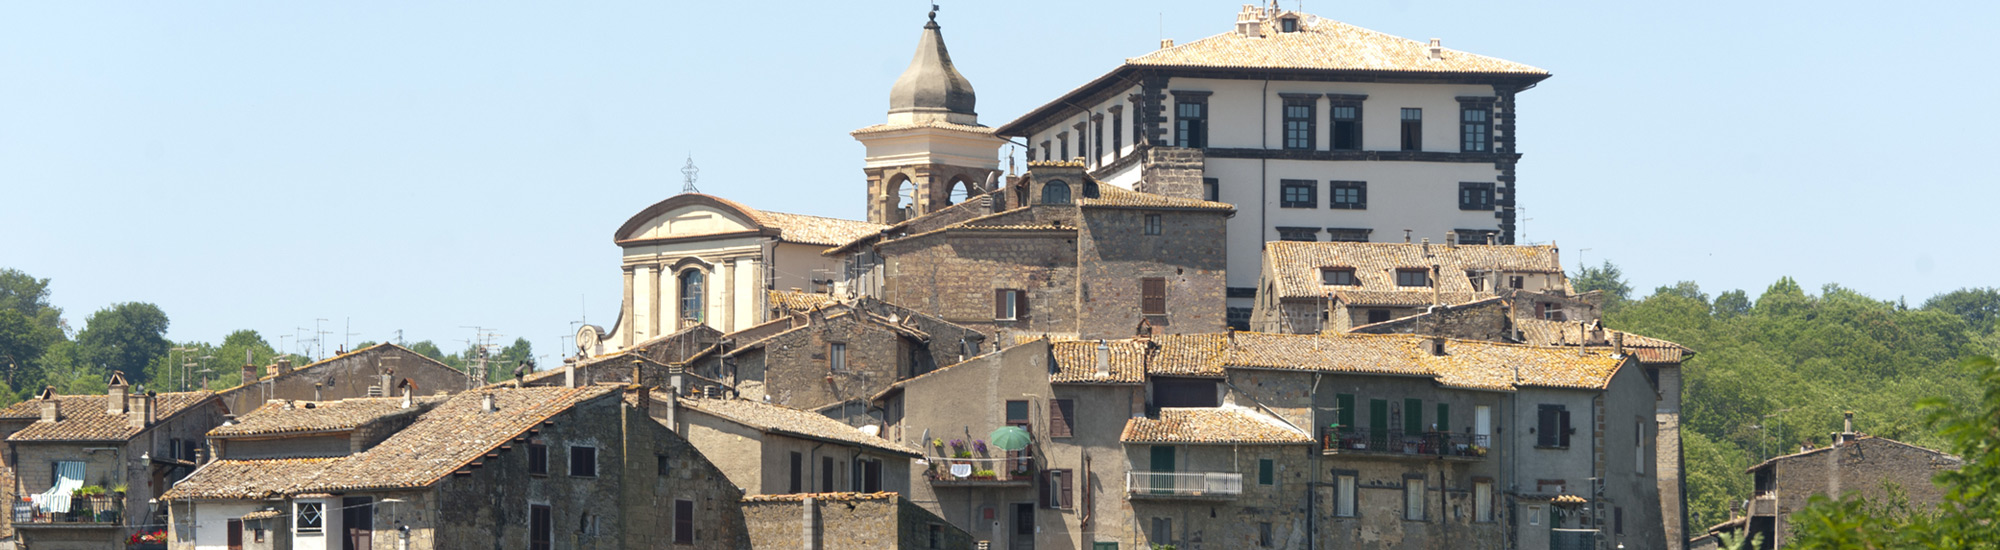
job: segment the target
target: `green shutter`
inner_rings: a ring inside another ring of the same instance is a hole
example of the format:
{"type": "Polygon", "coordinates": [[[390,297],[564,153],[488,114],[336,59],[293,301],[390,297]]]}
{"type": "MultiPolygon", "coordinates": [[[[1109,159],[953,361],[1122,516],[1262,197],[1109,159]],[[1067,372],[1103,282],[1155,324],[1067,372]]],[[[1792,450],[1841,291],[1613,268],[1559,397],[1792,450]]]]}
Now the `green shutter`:
{"type": "Polygon", "coordinates": [[[1388,430],[1388,401],[1380,399],[1371,399],[1370,416],[1370,428],[1372,437],[1378,438],[1385,437],[1388,430]]]}
{"type": "Polygon", "coordinates": [[[1422,400],[1415,398],[1405,398],[1404,415],[1404,425],[1403,430],[1405,434],[1422,434],[1425,430],[1425,424],[1423,418],[1422,400]]]}
{"type": "Polygon", "coordinates": [[[1450,432],[1451,428],[1449,422],[1449,405],[1441,402],[1436,405],[1436,422],[1438,431],[1443,432],[1450,432]]]}
{"type": "Polygon", "coordinates": [[[1270,485],[1274,483],[1274,465],[1272,459],[1259,459],[1258,483],[1262,485],[1270,485]]]}
{"type": "Polygon", "coordinates": [[[1355,425],[1354,418],[1355,400],[1353,394],[1337,394],[1338,423],[1341,428],[1345,430],[1352,430],[1355,425]]]}

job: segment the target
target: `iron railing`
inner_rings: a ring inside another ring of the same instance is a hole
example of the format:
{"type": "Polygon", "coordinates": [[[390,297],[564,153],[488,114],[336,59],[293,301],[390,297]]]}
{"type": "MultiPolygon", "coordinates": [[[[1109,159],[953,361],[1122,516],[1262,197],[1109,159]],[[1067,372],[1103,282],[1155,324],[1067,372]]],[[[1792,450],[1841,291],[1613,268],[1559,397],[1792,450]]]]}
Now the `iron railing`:
{"type": "Polygon", "coordinates": [[[13,506],[13,521],[17,524],[117,524],[121,522],[123,514],[123,499],[112,496],[93,496],[89,497],[72,497],[69,501],[67,507],[59,510],[37,504],[25,496],[13,506]]]}
{"type": "Polygon", "coordinates": [[[1242,473],[1200,472],[1127,472],[1128,495],[1137,496],[1232,497],[1242,494],[1242,473]]]}
{"type": "Polygon", "coordinates": [[[1322,450],[1329,454],[1365,453],[1483,458],[1488,451],[1489,436],[1459,433],[1431,432],[1373,431],[1362,428],[1323,428],[1321,432],[1322,450]]]}

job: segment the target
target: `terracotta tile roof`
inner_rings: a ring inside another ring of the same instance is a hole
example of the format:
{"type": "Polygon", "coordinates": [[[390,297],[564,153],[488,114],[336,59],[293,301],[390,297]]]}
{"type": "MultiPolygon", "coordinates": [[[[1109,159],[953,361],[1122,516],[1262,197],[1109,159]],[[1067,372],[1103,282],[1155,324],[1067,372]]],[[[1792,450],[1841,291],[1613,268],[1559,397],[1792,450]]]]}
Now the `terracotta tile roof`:
{"type": "Polygon", "coordinates": [[[1097,378],[1095,364],[1096,341],[1061,341],[1052,343],[1057,370],[1050,380],[1054,383],[1141,384],[1146,376],[1222,377],[1226,368],[1251,368],[1427,377],[1444,386],[1509,392],[1523,386],[1602,389],[1624,361],[1613,357],[1608,348],[1547,347],[1453,339],[1446,339],[1446,356],[1433,355],[1431,337],[1400,334],[1347,334],[1307,335],[1237,332],[1233,334],[1179,335],[1109,341],[1111,373],[1108,377],[1097,378]]]}
{"type": "Polygon", "coordinates": [[[745,503],[770,502],[800,502],[807,498],[812,498],[818,501],[855,501],[878,500],[893,500],[900,497],[899,493],[891,492],[861,493],[852,492],[834,492],[828,493],[761,494],[744,496],[739,501],[745,503]]]}
{"type": "Polygon", "coordinates": [[[768,211],[755,211],[764,226],[780,229],[780,239],[795,243],[826,246],[836,246],[880,231],[888,226],[869,222],[768,211]]]}
{"type": "Polygon", "coordinates": [[[1056,372],[1051,375],[1051,383],[1080,384],[1142,384],[1145,379],[1146,344],[1132,340],[1108,341],[1104,343],[1108,348],[1108,373],[1103,376],[1098,376],[1096,364],[1097,341],[1073,341],[1051,342],[1051,350],[1056,366],[1056,372]]]}
{"type": "Polygon", "coordinates": [[[240,517],[240,519],[247,520],[256,520],[276,518],[285,515],[283,512],[274,509],[272,510],[262,510],[251,512],[240,517]]]}
{"type": "Polygon", "coordinates": [[[1129,190],[1106,184],[1100,184],[1098,198],[1080,198],[1075,201],[1079,206],[1088,207],[1139,208],[1162,209],[1196,209],[1234,212],[1234,207],[1226,203],[1194,199],[1181,198],[1129,190]]]}
{"type": "Polygon", "coordinates": [[[1140,417],[1129,419],[1120,438],[1123,443],[1231,444],[1309,444],[1314,442],[1312,436],[1271,416],[1244,407],[1226,406],[1218,408],[1161,408],[1157,418],[1140,417]]]}
{"type": "Polygon", "coordinates": [[[686,410],[702,413],[770,433],[858,445],[905,456],[922,457],[921,451],[905,445],[864,433],[858,429],[828,417],[804,410],[740,399],[718,399],[680,398],[678,402],[686,410]]]}
{"type": "Polygon", "coordinates": [[[1274,18],[1265,20],[1256,38],[1230,32],[1159,50],[1127,60],[1128,65],[1155,67],[1244,68],[1253,69],[1301,69],[1441,73],[1493,73],[1547,76],[1547,71],[1520,63],[1443,48],[1439,59],[1430,58],[1429,44],[1311,15],[1286,12],[1301,17],[1298,32],[1282,33],[1274,18]]]}
{"type": "Polygon", "coordinates": [[[804,292],[792,291],[770,290],[767,294],[769,304],[773,307],[796,311],[803,311],[818,307],[824,307],[835,303],[833,298],[828,295],[804,292]]]}
{"type": "Polygon", "coordinates": [[[935,128],[984,135],[993,135],[993,128],[979,125],[968,125],[934,120],[928,121],[905,123],[888,123],[869,126],[849,132],[851,136],[858,136],[870,134],[924,128],[935,128]]]}
{"type": "Polygon", "coordinates": [[[412,406],[405,408],[401,397],[361,398],[322,402],[273,400],[238,418],[235,423],[218,427],[207,433],[211,437],[223,438],[237,436],[351,430],[382,419],[403,415],[418,414],[445,400],[443,396],[412,397],[412,406]]]}
{"type": "Polygon", "coordinates": [[[1414,306],[1434,303],[1433,293],[1441,295],[1441,303],[1462,303],[1493,295],[1474,289],[1470,278],[1464,274],[1469,270],[1494,270],[1517,273],[1562,274],[1557,248],[1553,245],[1535,246],[1499,245],[1457,245],[1409,243],[1300,242],[1278,241],[1267,244],[1264,259],[1266,270],[1275,277],[1274,286],[1278,298],[1316,298],[1334,294],[1349,304],[1414,306]],[[1403,287],[1396,284],[1396,269],[1428,269],[1434,265],[1442,269],[1431,287],[1403,287]],[[1330,268],[1353,268],[1359,285],[1324,285],[1321,269],[1330,268]]]}
{"type": "MultiPolygon", "coordinates": [[[[128,413],[108,413],[108,395],[58,395],[53,398],[59,401],[59,419],[54,422],[42,422],[37,420],[8,437],[8,441],[124,441],[143,432],[145,428],[130,426],[128,413]]],[[[213,399],[216,394],[208,391],[158,393],[154,403],[156,424],[213,399]]],[[[29,399],[0,410],[0,418],[15,419],[30,418],[39,419],[42,399],[29,399]]]]}
{"type": "MultiPolygon", "coordinates": [[[[1854,440],[1842,445],[1873,444],[1891,444],[1918,450],[1931,454],[1935,464],[1948,465],[1962,465],[1963,458],[1937,450],[1910,444],[1888,438],[1862,434],[1857,434],[1854,440]]],[[[1777,462],[1825,452],[1839,447],[1831,445],[1827,445],[1785,455],[1775,456],[1745,469],[1744,473],[1753,473],[1777,462]]]]}
{"type": "Polygon", "coordinates": [[[365,452],[333,459],[222,460],[203,467],[162,496],[169,499],[210,498],[262,498],[303,493],[427,486],[469,464],[553,416],[569,410],[583,402],[616,394],[623,386],[598,385],[574,388],[552,387],[503,388],[486,387],[454,395],[419,417],[415,422],[365,452]],[[495,412],[483,412],[483,399],[490,394],[495,400],[495,412]]]}
{"type": "MultiPolygon", "coordinates": [[[[1585,333],[1591,332],[1591,326],[1581,322],[1563,322],[1529,318],[1514,320],[1515,327],[1521,331],[1523,341],[1527,344],[1549,346],[1575,346],[1581,344],[1608,348],[1609,335],[1622,332],[1605,328],[1603,337],[1589,336],[1590,340],[1585,342],[1585,333]]],[[[1625,349],[1643,363],[1681,363],[1687,355],[1694,354],[1692,349],[1670,341],[1623,332],[1625,349]]]]}

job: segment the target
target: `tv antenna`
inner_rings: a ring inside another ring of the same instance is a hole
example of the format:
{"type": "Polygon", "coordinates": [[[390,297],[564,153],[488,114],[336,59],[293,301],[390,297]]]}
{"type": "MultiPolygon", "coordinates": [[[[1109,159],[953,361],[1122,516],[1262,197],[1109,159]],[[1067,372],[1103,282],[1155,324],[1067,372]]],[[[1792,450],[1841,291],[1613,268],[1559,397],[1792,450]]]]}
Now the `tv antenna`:
{"type": "Polygon", "coordinates": [[[695,184],[698,179],[699,170],[693,161],[690,153],[681,172],[684,176],[683,194],[699,192],[695,184]]]}

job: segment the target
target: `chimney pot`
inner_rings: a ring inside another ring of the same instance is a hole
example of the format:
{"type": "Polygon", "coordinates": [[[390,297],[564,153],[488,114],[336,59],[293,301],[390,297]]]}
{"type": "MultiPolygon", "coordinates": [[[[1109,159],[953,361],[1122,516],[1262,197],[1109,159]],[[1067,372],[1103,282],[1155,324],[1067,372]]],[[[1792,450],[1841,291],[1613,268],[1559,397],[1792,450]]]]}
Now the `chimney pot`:
{"type": "MultiPolygon", "coordinates": [[[[60,400],[53,397],[52,393],[45,393],[41,405],[41,416],[40,421],[45,422],[56,422],[61,419],[60,408],[60,400]]],[[[52,392],[53,387],[49,388],[52,392]]]]}
{"type": "Polygon", "coordinates": [[[493,394],[489,392],[482,395],[481,407],[483,412],[491,413],[496,411],[495,399],[493,394]]]}
{"type": "Polygon", "coordinates": [[[1174,47],[1174,39],[1162,39],[1160,42],[1160,49],[1166,49],[1174,47]]]}
{"type": "Polygon", "coordinates": [[[1095,350],[1095,370],[1098,377],[1109,377],[1110,373],[1110,368],[1109,361],[1110,353],[1108,345],[1106,341],[1100,339],[1095,350]]]}

